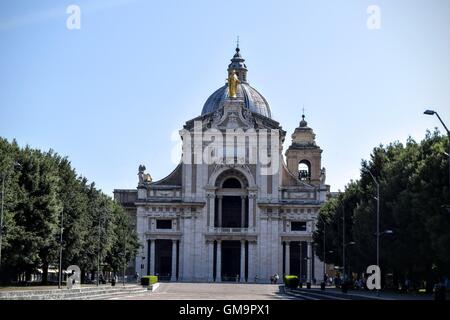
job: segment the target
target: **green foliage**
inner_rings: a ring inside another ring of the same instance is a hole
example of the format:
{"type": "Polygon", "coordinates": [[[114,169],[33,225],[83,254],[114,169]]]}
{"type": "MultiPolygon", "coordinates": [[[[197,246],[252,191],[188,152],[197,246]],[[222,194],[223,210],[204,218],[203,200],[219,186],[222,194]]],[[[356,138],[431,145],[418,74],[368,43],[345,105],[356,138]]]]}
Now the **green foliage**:
{"type": "Polygon", "coordinates": [[[141,279],[141,285],[147,286],[150,285],[154,284],[158,282],[158,276],[143,276],[141,279]]]}
{"type": "MultiPolygon", "coordinates": [[[[445,154],[449,141],[437,131],[432,134],[428,132],[424,140],[418,143],[409,138],[405,145],[398,142],[374,148],[369,161],[362,161],[362,167],[368,168],[380,183],[380,232],[393,229],[394,235],[382,235],[380,239],[380,265],[383,274],[393,273],[394,281],[402,282],[405,277],[418,283],[423,280],[434,281],[440,276],[450,276],[450,215],[443,206],[450,204],[448,185],[448,158],[445,154]]],[[[346,216],[346,242],[354,241],[356,245],[347,247],[347,266],[354,272],[364,272],[367,265],[376,264],[376,193],[376,187],[369,173],[362,169],[359,181],[349,183],[344,192],[331,199],[322,207],[314,238],[318,248],[317,253],[322,260],[322,249],[324,238],[324,221],[326,225],[326,251],[332,250],[333,254],[327,253],[326,262],[342,266],[342,217],[344,211],[346,216]]]]}
{"type": "Polygon", "coordinates": [[[2,249],[1,282],[15,281],[24,275],[28,278],[39,269],[43,269],[43,282],[47,281],[47,271],[50,266],[58,266],[59,260],[61,217],[63,218],[63,269],[72,264],[79,265],[82,270],[82,279],[86,272],[97,270],[97,258],[100,257],[101,264],[113,271],[121,270],[125,263],[135,256],[138,246],[137,237],[123,208],[88,182],[86,178],[78,176],[67,158],[62,157],[52,151],[44,152],[27,147],[20,149],[15,141],[11,143],[0,137],[0,179],[5,178],[4,211],[2,249]]]}
{"type": "Polygon", "coordinates": [[[299,284],[299,280],[298,276],[292,275],[285,275],[283,279],[284,281],[285,286],[289,288],[293,289],[297,288],[299,284]]]}

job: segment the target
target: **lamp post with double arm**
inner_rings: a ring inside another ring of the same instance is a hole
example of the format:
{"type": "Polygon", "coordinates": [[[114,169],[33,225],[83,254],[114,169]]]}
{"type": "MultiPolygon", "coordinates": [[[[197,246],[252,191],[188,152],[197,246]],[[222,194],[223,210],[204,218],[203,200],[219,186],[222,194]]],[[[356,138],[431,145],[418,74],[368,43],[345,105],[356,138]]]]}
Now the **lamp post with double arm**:
{"type": "MultiPolygon", "coordinates": [[[[375,232],[376,238],[376,265],[380,268],[379,258],[380,254],[380,248],[379,246],[381,233],[380,232],[380,186],[378,181],[367,167],[364,167],[363,170],[369,173],[376,186],[376,190],[377,196],[374,198],[377,200],[376,219],[377,220],[376,227],[376,234],[375,232]]],[[[377,290],[377,294],[379,297],[380,291],[381,290],[377,290]]]]}
{"type": "MultiPolygon", "coordinates": [[[[426,115],[436,115],[439,120],[446,131],[448,138],[448,152],[447,152],[449,171],[449,184],[448,188],[449,196],[449,202],[450,200],[450,131],[445,124],[437,112],[433,110],[427,110],[423,113],[426,115]]],[[[450,213],[450,202],[447,206],[447,211],[449,211],[450,213]]]]}
{"type": "Polygon", "coordinates": [[[378,267],[379,265],[379,252],[380,226],[380,186],[378,181],[373,175],[371,171],[367,168],[363,168],[363,170],[369,173],[374,182],[376,186],[376,190],[377,196],[374,198],[377,200],[376,219],[377,220],[376,225],[376,263],[378,267]]]}

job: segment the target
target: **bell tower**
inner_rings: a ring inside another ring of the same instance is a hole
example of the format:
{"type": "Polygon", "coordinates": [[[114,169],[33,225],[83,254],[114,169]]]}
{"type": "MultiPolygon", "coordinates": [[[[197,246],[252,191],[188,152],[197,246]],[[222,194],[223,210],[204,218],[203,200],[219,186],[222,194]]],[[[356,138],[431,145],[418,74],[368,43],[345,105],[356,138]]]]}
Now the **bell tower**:
{"type": "Polygon", "coordinates": [[[320,185],[321,181],[321,155],[322,151],[319,146],[316,145],[315,138],[315,134],[311,128],[309,128],[307,123],[305,120],[305,116],[303,113],[301,122],[292,135],[292,142],[285,154],[287,163],[288,170],[300,180],[313,185],[320,185]]]}

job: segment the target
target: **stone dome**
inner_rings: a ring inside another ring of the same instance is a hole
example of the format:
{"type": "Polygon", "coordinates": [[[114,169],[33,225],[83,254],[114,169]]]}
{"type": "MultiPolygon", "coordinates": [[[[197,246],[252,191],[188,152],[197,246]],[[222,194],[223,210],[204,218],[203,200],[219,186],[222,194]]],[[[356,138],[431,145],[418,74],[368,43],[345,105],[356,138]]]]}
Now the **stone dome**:
{"type": "MultiPolygon", "coordinates": [[[[247,79],[247,67],[244,62],[245,61],[240,54],[240,49],[236,47],[236,52],[231,60],[231,64],[228,67],[228,72],[235,71],[240,81],[237,88],[237,99],[243,99],[246,107],[251,111],[257,113],[266,117],[271,118],[271,113],[269,105],[265,98],[255,89],[248,84],[247,79]]],[[[202,109],[202,115],[213,112],[222,107],[225,101],[228,97],[228,86],[224,85],[213,93],[207,100],[202,109]]]]}
{"type": "MultiPolygon", "coordinates": [[[[266,117],[271,118],[271,114],[269,105],[266,100],[256,89],[252,88],[249,84],[243,83],[238,85],[237,92],[237,98],[244,100],[245,106],[247,108],[251,111],[262,115],[266,117]]],[[[224,86],[215,91],[207,100],[203,107],[202,111],[202,115],[213,112],[220,108],[228,97],[228,86],[224,84],[224,86]]]]}

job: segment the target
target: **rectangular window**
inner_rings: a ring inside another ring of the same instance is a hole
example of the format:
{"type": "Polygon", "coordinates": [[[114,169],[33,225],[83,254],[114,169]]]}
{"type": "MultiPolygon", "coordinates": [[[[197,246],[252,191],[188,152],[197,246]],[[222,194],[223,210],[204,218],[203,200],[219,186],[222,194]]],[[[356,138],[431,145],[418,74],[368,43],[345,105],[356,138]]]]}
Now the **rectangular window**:
{"type": "Polygon", "coordinates": [[[296,221],[292,221],[291,224],[291,231],[306,231],[306,222],[296,221]]]}
{"type": "Polygon", "coordinates": [[[156,223],[156,228],[159,229],[172,229],[172,220],[157,220],[156,223]]]}

